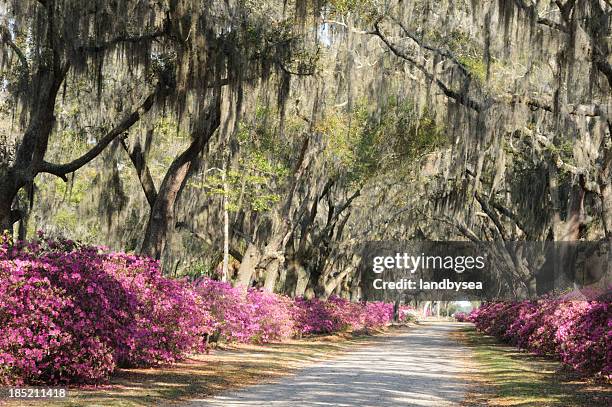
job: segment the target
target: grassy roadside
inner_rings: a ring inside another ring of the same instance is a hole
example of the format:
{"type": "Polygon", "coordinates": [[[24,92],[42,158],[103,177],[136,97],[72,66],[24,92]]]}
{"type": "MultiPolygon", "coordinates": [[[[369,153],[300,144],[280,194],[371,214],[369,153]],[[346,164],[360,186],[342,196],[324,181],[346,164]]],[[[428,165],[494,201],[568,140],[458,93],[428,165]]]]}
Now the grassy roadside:
{"type": "Polygon", "coordinates": [[[201,398],[219,393],[223,390],[271,381],[291,373],[295,370],[326,358],[331,358],[357,347],[375,344],[379,335],[392,335],[408,328],[398,325],[369,335],[357,334],[344,334],[309,338],[262,346],[250,345],[234,345],[212,350],[209,355],[196,355],[180,363],[167,367],[151,369],[120,369],[111,377],[110,384],[90,389],[69,389],[70,397],[64,400],[53,401],[49,399],[29,402],[0,400],[0,406],[47,406],[51,407],[82,406],[100,406],[125,407],[171,405],[195,398],[201,398]]]}
{"type": "Polygon", "coordinates": [[[477,333],[472,326],[468,325],[457,334],[457,339],[468,346],[473,351],[469,361],[474,367],[477,377],[470,377],[475,384],[470,390],[465,406],[572,406],[576,407],[583,406],[588,407],[612,405],[612,385],[584,379],[562,368],[561,364],[554,360],[519,351],[515,348],[497,343],[494,338],[477,333]]]}

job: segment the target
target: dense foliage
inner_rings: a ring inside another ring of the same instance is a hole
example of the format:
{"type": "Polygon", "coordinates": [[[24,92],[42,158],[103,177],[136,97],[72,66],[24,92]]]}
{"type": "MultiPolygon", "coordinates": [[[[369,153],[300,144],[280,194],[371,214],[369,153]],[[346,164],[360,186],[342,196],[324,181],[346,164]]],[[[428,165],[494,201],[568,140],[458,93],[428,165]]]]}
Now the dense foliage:
{"type": "Polygon", "coordinates": [[[452,315],[457,322],[464,322],[468,321],[468,314],[467,314],[464,312],[459,311],[452,315]]]}
{"type": "Polygon", "coordinates": [[[308,300],[301,298],[295,299],[294,317],[298,331],[305,334],[322,333],[330,333],[350,329],[365,329],[381,327],[393,319],[393,304],[379,302],[361,303],[354,303],[339,297],[331,297],[326,301],[315,299],[308,300]]]}
{"type": "MultiPolygon", "coordinates": [[[[359,241],[401,239],[556,242],[609,240],[612,235],[612,151],[610,121],[612,72],[610,48],[612,3],[599,0],[543,1],[391,0],[287,1],[170,1],[144,2],[87,0],[59,1],[9,0],[0,4],[0,229],[10,230],[24,240],[38,229],[161,259],[163,268],[174,275],[211,276],[223,254],[225,273],[231,256],[235,266],[227,279],[294,296],[358,296],[359,241]]],[[[491,248],[491,255],[504,260],[493,275],[511,295],[543,292],[530,282],[537,267],[533,253],[513,246],[491,248]]],[[[574,261],[568,253],[559,263],[574,261]]]]}
{"type": "Polygon", "coordinates": [[[524,349],[540,354],[556,356],[564,363],[585,374],[600,374],[604,376],[612,376],[612,310],[609,302],[566,301],[543,299],[536,301],[506,302],[497,302],[485,304],[471,313],[468,318],[474,322],[478,330],[524,349]]]}
{"type": "Polygon", "coordinates": [[[4,333],[0,337],[0,382],[54,383],[65,382],[95,382],[105,377],[117,366],[147,366],[175,361],[186,352],[202,349],[204,336],[210,329],[209,318],[198,297],[182,282],[162,277],[157,263],[149,259],[120,253],[103,254],[98,248],[82,246],[70,241],[54,241],[46,240],[12,244],[5,240],[0,246],[0,324],[4,333]]]}
{"type": "Polygon", "coordinates": [[[195,284],[195,291],[199,294],[212,317],[212,328],[215,335],[227,341],[247,343],[262,343],[282,340],[292,336],[294,329],[294,324],[291,313],[292,301],[287,297],[270,293],[255,289],[249,289],[245,297],[242,288],[230,286],[231,284],[206,278],[199,281],[195,284]]]}
{"type": "Polygon", "coordinates": [[[353,303],[335,296],[327,301],[298,299],[293,301],[287,297],[252,288],[246,292],[229,284],[204,278],[193,284],[162,277],[157,262],[148,258],[120,253],[105,253],[101,248],[81,245],[67,240],[46,240],[13,243],[5,237],[0,244],[0,376],[1,384],[69,383],[95,383],[105,379],[118,366],[148,366],[173,362],[192,352],[204,350],[209,337],[235,342],[262,343],[286,339],[299,333],[328,333],[349,329],[375,328],[389,323],[393,316],[393,305],[380,303],[353,303]]]}
{"type": "Polygon", "coordinates": [[[295,335],[331,333],[347,330],[371,329],[387,325],[393,318],[393,305],[379,302],[355,303],[339,297],[333,296],[326,300],[318,299],[307,299],[300,297],[293,300],[285,296],[271,293],[259,289],[249,288],[245,297],[241,287],[232,287],[231,284],[206,278],[197,282],[195,286],[213,320],[213,329],[216,335],[227,341],[250,343],[262,343],[281,340],[295,335]]]}

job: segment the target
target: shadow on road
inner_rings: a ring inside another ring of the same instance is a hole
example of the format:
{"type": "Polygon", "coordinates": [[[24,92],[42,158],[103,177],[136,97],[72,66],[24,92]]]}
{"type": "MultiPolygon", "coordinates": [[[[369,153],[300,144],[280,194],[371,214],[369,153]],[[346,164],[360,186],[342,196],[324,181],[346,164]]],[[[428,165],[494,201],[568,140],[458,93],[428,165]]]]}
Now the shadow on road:
{"type": "Polygon", "coordinates": [[[422,326],[394,336],[379,338],[374,345],[351,352],[333,360],[321,362],[301,370],[277,383],[254,386],[221,395],[211,399],[193,401],[190,406],[259,406],[263,405],[286,406],[442,406],[458,405],[463,399],[466,391],[465,375],[467,367],[463,358],[468,349],[449,338],[449,333],[460,328],[458,324],[446,322],[428,322],[422,326]]]}

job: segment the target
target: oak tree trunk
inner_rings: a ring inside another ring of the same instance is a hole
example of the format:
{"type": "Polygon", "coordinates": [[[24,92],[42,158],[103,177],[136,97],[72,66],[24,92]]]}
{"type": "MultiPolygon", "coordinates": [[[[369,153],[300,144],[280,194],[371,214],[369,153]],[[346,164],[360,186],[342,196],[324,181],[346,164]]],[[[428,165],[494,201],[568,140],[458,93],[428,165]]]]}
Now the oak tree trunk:
{"type": "Polygon", "coordinates": [[[237,276],[236,285],[243,287],[245,290],[251,285],[251,281],[260,258],[260,254],[255,244],[251,242],[248,245],[241,262],[239,267],[237,276]]]}
{"type": "Polygon", "coordinates": [[[175,158],[168,169],[153,203],[147,225],[140,253],[155,259],[160,259],[166,245],[170,228],[175,226],[175,206],[190,174],[204,148],[220,124],[220,111],[219,107],[220,97],[217,96],[215,101],[209,110],[205,128],[201,129],[194,134],[194,138],[188,148],[175,158]]]}

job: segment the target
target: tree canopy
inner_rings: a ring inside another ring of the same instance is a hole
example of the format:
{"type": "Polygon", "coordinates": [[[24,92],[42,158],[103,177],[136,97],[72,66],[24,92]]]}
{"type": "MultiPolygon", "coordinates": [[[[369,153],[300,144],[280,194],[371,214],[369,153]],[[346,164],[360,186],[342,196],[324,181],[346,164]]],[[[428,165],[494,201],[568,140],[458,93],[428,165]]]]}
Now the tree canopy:
{"type": "MultiPolygon", "coordinates": [[[[9,0],[0,6],[0,226],[24,238],[39,229],[161,259],[165,274],[214,275],[226,250],[231,256],[230,277],[233,281],[295,295],[359,297],[358,265],[362,244],[367,240],[572,241],[610,240],[612,232],[612,59],[610,55],[612,4],[607,0],[506,1],[478,0],[364,0],[296,1],[99,0],[9,0]]],[[[498,272],[519,274],[526,290],[533,289],[533,276],[517,252],[496,254],[508,258],[508,269],[498,272]]]]}

